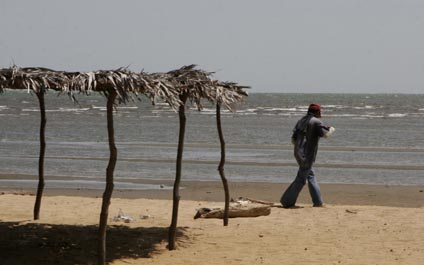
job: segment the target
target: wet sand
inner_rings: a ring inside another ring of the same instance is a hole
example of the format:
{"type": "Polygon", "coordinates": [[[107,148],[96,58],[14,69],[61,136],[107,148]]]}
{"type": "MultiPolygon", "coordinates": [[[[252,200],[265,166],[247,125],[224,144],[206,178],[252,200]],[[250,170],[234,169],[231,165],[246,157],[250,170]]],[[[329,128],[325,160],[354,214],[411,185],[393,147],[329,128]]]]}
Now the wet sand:
{"type": "MultiPolygon", "coordinates": [[[[328,204],[337,205],[367,205],[384,206],[407,207],[424,207],[424,186],[393,186],[371,185],[341,184],[320,184],[321,189],[324,202],[328,204]]],[[[289,184],[285,183],[275,183],[229,182],[230,195],[234,199],[241,197],[245,197],[278,203],[282,194],[289,184]]],[[[210,182],[201,182],[181,181],[181,200],[204,201],[224,201],[224,193],[222,183],[218,181],[210,182]]],[[[160,185],[173,186],[173,181],[149,181],[147,180],[142,183],[157,185],[157,189],[153,190],[123,190],[115,189],[113,193],[113,198],[127,198],[132,199],[139,198],[168,200],[172,200],[172,189],[161,189],[160,185]]],[[[75,189],[45,189],[44,195],[49,196],[72,196],[95,197],[102,197],[103,190],[75,189]]],[[[18,193],[35,194],[37,189],[8,189],[0,187],[0,191],[11,193],[18,193]]],[[[299,197],[298,203],[311,204],[310,196],[306,185],[299,197]]]]}

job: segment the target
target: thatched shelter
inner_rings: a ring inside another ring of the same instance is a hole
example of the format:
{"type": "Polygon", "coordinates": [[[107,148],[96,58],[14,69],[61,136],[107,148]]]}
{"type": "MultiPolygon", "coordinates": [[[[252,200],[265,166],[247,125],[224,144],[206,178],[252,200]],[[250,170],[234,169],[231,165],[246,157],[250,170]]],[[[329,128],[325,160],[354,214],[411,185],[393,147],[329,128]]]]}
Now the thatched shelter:
{"type": "Polygon", "coordinates": [[[114,185],[113,180],[114,171],[117,159],[117,151],[114,138],[113,115],[113,107],[119,103],[127,103],[130,99],[138,98],[142,95],[146,96],[153,104],[159,99],[168,103],[173,109],[178,110],[180,123],[179,141],[176,167],[176,175],[173,196],[173,214],[169,234],[169,249],[175,249],[175,236],[178,212],[179,194],[179,185],[181,177],[181,166],[183,150],[185,127],[185,111],[187,100],[196,104],[199,110],[202,108],[202,98],[216,104],[217,112],[217,124],[221,147],[221,159],[218,168],[225,190],[225,206],[224,225],[228,225],[228,214],[229,194],[227,182],[224,174],[225,152],[225,144],[222,132],[220,118],[221,104],[230,109],[233,104],[240,103],[247,94],[243,89],[247,87],[228,82],[221,82],[211,79],[211,73],[196,69],[194,64],[170,72],[149,74],[144,72],[135,73],[123,68],[115,70],[88,72],[70,72],[56,71],[44,68],[19,68],[15,66],[7,69],[0,69],[0,93],[5,88],[26,90],[34,92],[39,100],[41,117],[40,132],[39,181],[34,209],[34,219],[39,219],[39,214],[44,184],[44,172],[45,134],[46,119],[44,101],[44,94],[47,89],[55,90],[62,94],[67,94],[74,99],[74,93],[88,93],[93,91],[101,93],[107,98],[107,123],[110,155],[106,173],[106,186],[103,197],[99,228],[99,264],[104,264],[106,252],[105,242],[108,212],[114,185]]]}

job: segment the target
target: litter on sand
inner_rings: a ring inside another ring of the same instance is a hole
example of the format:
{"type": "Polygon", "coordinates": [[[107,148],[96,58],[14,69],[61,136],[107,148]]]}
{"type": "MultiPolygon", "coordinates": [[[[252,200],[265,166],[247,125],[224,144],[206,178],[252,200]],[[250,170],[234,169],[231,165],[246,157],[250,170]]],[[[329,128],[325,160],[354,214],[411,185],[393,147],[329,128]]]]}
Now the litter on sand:
{"type": "Polygon", "coordinates": [[[120,210],[119,208],[119,212],[118,215],[113,217],[113,221],[116,222],[122,221],[126,223],[129,223],[133,221],[134,219],[131,217],[125,214],[124,213],[121,208],[120,210]]]}

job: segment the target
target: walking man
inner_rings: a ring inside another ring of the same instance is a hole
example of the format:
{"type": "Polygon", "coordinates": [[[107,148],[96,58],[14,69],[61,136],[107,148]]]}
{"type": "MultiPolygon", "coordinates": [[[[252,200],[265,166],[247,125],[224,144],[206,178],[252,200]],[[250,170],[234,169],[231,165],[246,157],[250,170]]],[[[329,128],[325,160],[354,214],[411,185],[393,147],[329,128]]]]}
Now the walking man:
{"type": "Polygon", "coordinates": [[[329,137],[335,130],[335,128],[326,126],[320,121],[321,115],[321,109],[320,105],[314,103],[309,106],[307,114],[299,120],[293,130],[292,141],[294,145],[294,155],[299,166],[299,170],[295,179],[283,194],[280,201],[284,208],[294,207],[297,200],[298,196],[306,182],[308,182],[308,187],[314,207],[322,207],[323,203],[319,186],[316,180],[312,167],[315,160],[318,149],[318,142],[321,137],[329,137]]]}

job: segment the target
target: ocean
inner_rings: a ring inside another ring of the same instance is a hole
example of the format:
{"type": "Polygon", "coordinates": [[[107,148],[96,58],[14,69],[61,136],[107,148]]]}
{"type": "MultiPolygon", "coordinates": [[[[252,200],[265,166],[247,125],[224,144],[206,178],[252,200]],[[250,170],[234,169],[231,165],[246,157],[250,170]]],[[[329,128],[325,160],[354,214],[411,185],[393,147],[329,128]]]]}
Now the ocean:
{"type": "MultiPolygon", "coordinates": [[[[251,93],[244,103],[236,107],[234,112],[224,110],[222,116],[227,158],[225,173],[230,182],[258,182],[289,183],[294,179],[297,169],[290,140],[292,129],[298,119],[306,113],[307,106],[312,102],[320,103],[323,109],[322,122],[337,129],[331,138],[321,140],[316,163],[314,167],[319,183],[395,185],[424,185],[424,94],[415,95],[401,94],[309,94],[251,93]]],[[[47,121],[46,134],[47,145],[45,166],[46,188],[78,188],[103,189],[105,184],[105,174],[109,156],[106,123],[106,99],[98,94],[76,96],[78,103],[74,103],[68,96],[59,96],[51,90],[46,96],[47,121]]],[[[175,163],[179,128],[178,115],[163,102],[152,106],[147,99],[142,98],[126,105],[119,105],[114,115],[115,137],[118,150],[118,160],[115,172],[115,181],[117,189],[154,189],[158,186],[146,184],[150,180],[173,180],[175,176],[175,163]]],[[[40,117],[37,97],[24,91],[8,90],[0,96],[0,187],[19,188],[32,188],[37,186],[40,117]]],[[[199,112],[193,104],[186,111],[187,120],[182,181],[221,181],[217,169],[220,158],[220,150],[214,106],[206,102],[203,111],[199,112]]]]}

